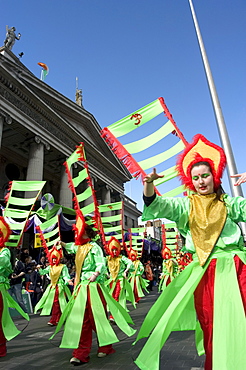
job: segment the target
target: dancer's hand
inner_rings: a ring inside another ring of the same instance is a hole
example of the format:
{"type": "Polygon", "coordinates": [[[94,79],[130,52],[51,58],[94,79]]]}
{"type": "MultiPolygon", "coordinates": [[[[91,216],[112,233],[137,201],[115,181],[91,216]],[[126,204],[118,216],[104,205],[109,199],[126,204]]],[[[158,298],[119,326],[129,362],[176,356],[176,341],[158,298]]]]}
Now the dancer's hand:
{"type": "Polygon", "coordinates": [[[89,279],[90,282],[94,282],[99,275],[101,273],[97,272],[94,272],[89,279]]]}
{"type": "Polygon", "coordinates": [[[163,178],[165,176],[163,175],[158,175],[156,171],[156,168],[153,168],[153,170],[149,175],[145,175],[147,176],[142,180],[146,183],[153,183],[153,181],[159,178],[163,178]]]}
{"type": "Polygon", "coordinates": [[[144,194],[146,197],[150,197],[155,194],[153,193],[155,192],[154,187],[153,181],[159,179],[157,178],[161,178],[165,177],[162,175],[158,175],[155,168],[153,168],[153,171],[143,179],[144,185],[144,194]]]}
{"type": "Polygon", "coordinates": [[[229,177],[234,178],[239,177],[239,178],[234,185],[234,186],[238,186],[241,185],[241,184],[246,182],[246,172],[244,172],[244,173],[232,175],[229,177]]]}

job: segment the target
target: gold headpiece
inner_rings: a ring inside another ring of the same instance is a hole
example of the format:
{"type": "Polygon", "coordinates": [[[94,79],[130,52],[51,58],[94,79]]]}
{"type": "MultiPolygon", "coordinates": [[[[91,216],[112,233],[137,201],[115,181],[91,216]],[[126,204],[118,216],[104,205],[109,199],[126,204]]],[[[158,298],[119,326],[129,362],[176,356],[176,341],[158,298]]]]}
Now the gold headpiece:
{"type": "Polygon", "coordinates": [[[215,144],[210,142],[201,134],[196,134],[193,139],[193,142],[186,147],[180,155],[177,162],[176,168],[183,184],[188,188],[194,191],[196,191],[192,183],[191,173],[191,169],[194,164],[200,162],[208,162],[211,168],[212,173],[213,177],[214,185],[216,191],[221,183],[222,174],[226,165],[226,157],[223,149],[215,144]]]}

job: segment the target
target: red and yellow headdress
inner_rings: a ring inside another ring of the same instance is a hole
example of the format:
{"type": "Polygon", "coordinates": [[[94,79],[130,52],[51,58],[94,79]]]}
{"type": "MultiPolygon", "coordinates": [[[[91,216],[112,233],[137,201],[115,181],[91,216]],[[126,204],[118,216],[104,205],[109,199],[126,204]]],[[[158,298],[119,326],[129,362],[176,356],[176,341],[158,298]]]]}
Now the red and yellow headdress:
{"type": "Polygon", "coordinates": [[[127,251],[129,259],[131,259],[133,261],[137,260],[138,256],[138,252],[132,248],[131,248],[127,251]]]}
{"type": "Polygon", "coordinates": [[[59,265],[60,261],[63,256],[63,253],[62,248],[56,247],[57,246],[53,246],[51,250],[49,250],[48,254],[48,258],[50,265],[59,265]],[[56,261],[54,264],[53,259],[57,260],[56,261]]]}
{"type": "Polygon", "coordinates": [[[5,220],[1,215],[0,218],[0,248],[6,247],[5,246],[5,244],[8,240],[11,233],[11,230],[9,226],[5,220]]]}
{"type": "Polygon", "coordinates": [[[198,134],[193,137],[193,142],[186,147],[180,155],[177,162],[176,169],[181,180],[184,185],[191,190],[196,191],[192,183],[191,170],[192,166],[196,163],[203,161],[208,162],[211,168],[214,184],[214,190],[216,191],[220,185],[223,172],[226,165],[226,157],[223,149],[217,145],[208,141],[202,134],[198,134]]]}
{"type": "Polygon", "coordinates": [[[79,208],[76,212],[76,224],[73,225],[73,229],[75,232],[75,244],[78,245],[83,245],[84,243],[83,236],[85,231],[86,223],[84,216],[81,210],[79,208]]]}
{"type": "Polygon", "coordinates": [[[114,237],[112,236],[108,242],[107,245],[107,253],[113,257],[118,257],[120,255],[121,249],[121,245],[119,241],[114,237]],[[116,255],[114,255],[113,250],[117,250],[116,255]]]}

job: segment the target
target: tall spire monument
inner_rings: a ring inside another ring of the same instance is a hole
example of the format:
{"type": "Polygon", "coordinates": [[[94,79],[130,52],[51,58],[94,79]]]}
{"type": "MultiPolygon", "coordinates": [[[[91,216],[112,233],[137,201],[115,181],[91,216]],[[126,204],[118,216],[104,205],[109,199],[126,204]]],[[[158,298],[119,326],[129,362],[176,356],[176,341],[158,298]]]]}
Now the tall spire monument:
{"type": "Polygon", "coordinates": [[[237,196],[243,196],[241,186],[233,186],[236,180],[230,176],[238,173],[237,170],[232,150],[227,130],[219,100],[211,71],[202,38],[198,23],[193,5],[192,0],[189,0],[189,3],[196,32],[203,62],[212,102],[219,132],[221,143],[225,152],[227,159],[227,171],[232,195],[237,196]]]}

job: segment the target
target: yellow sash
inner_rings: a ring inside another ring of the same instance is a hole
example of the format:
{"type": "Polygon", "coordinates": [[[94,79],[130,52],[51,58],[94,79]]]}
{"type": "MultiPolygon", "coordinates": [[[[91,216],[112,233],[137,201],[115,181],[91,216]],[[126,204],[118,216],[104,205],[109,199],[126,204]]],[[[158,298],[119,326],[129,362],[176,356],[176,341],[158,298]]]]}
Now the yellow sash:
{"type": "Polygon", "coordinates": [[[217,198],[215,193],[211,194],[205,195],[194,194],[190,196],[191,204],[191,209],[189,217],[189,224],[192,238],[201,267],[204,265],[219,237],[221,233],[225,223],[227,215],[227,212],[225,204],[223,201],[223,194],[220,199],[217,198]]]}
{"type": "Polygon", "coordinates": [[[171,275],[169,276],[173,276],[173,261],[171,260],[167,260],[169,261],[165,262],[165,266],[167,270],[167,272],[171,275]]]}
{"type": "Polygon", "coordinates": [[[107,258],[108,262],[108,266],[110,273],[111,276],[114,281],[117,277],[119,272],[120,266],[120,264],[121,256],[116,257],[108,256],[107,258]]]}
{"type": "Polygon", "coordinates": [[[63,268],[63,264],[58,264],[60,265],[55,265],[51,266],[50,273],[51,283],[52,287],[55,287],[57,283],[60,276],[61,272],[63,268]]]}
{"type": "Polygon", "coordinates": [[[86,243],[86,244],[78,246],[78,249],[76,253],[75,262],[76,269],[75,280],[74,286],[77,287],[75,286],[79,283],[80,279],[81,272],[84,261],[89,251],[92,249],[93,245],[89,243],[86,243]]]}
{"type": "Polygon", "coordinates": [[[132,261],[135,269],[133,275],[135,276],[137,272],[139,264],[140,261],[138,260],[134,260],[136,261],[132,261]]]}

